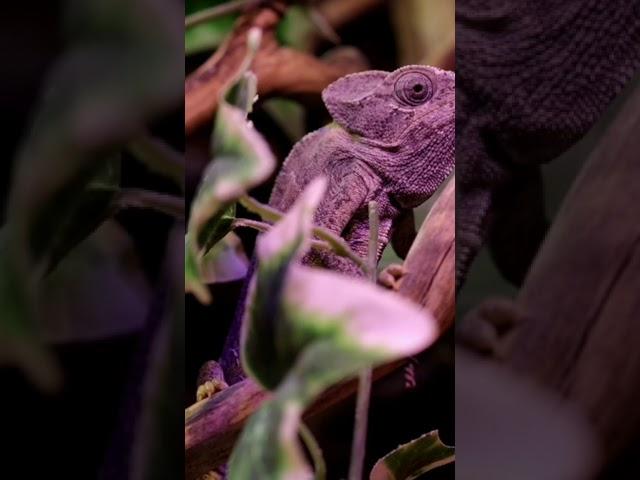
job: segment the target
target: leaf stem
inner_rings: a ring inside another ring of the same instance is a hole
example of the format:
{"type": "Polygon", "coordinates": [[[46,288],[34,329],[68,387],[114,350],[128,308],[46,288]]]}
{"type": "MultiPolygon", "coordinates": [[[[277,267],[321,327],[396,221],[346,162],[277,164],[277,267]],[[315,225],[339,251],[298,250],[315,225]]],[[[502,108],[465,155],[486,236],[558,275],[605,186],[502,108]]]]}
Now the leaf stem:
{"type": "Polygon", "coordinates": [[[184,190],[184,176],[185,164],[183,154],[175,150],[162,141],[145,134],[130,142],[127,146],[128,151],[154,173],[170,178],[184,190]]]}
{"type": "MultiPolygon", "coordinates": [[[[362,480],[362,476],[366,446],[369,407],[372,381],[372,368],[367,368],[360,373],[359,377],[355,416],[354,431],[351,456],[351,460],[349,472],[349,480],[362,480]]],[[[371,282],[375,284],[377,280],[377,257],[379,237],[379,218],[377,202],[371,201],[368,206],[369,208],[369,227],[368,272],[371,282]]]]}
{"type": "MultiPolygon", "coordinates": [[[[371,275],[369,264],[352,250],[343,238],[322,227],[316,226],[313,229],[313,234],[320,239],[325,241],[337,255],[348,258],[358,265],[367,275],[371,275]]],[[[283,214],[276,209],[267,205],[261,203],[247,195],[243,195],[239,200],[239,203],[250,212],[260,216],[264,220],[271,222],[277,222],[282,218],[283,214]]],[[[372,272],[375,276],[375,267],[372,272]]]]}
{"type": "Polygon", "coordinates": [[[116,198],[115,203],[118,209],[133,208],[138,208],[151,209],[168,215],[181,220],[185,218],[185,207],[184,198],[157,192],[140,189],[132,188],[130,189],[122,189],[116,198]]]}
{"type": "Polygon", "coordinates": [[[266,232],[271,228],[271,224],[255,220],[240,218],[235,218],[232,223],[232,229],[239,228],[251,228],[258,231],[262,232],[266,232]]]}
{"type": "Polygon", "coordinates": [[[311,431],[305,423],[301,422],[299,428],[299,433],[313,461],[315,473],[315,480],[325,480],[326,476],[326,466],[321,449],[311,431]]]}
{"type": "Polygon", "coordinates": [[[271,222],[276,222],[282,218],[283,214],[276,209],[260,202],[247,195],[243,195],[238,200],[240,204],[250,212],[259,215],[263,220],[271,222]]]}

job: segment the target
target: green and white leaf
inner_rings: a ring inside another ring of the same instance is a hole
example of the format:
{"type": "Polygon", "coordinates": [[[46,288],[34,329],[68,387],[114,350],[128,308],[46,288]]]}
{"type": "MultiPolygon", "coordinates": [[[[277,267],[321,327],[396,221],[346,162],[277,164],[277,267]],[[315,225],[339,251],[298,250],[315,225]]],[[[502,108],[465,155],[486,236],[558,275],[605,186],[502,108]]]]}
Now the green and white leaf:
{"type": "Polygon", "coordinates": [[[303,408],[299,401],[281,395],[268,400],[260,408],[249,420],[230,457],[228,475],[229,480],[239,480],[265,478],[272,480],[298,480],[313,479],[313,474],[304,457],[297,437],[303,408]]]}
{"type": "Polygon", "coordinates": [[[249,189],[265,181],[275,169],[276,161],[265,140],[246,120],[244,112],[239,109],[223,103],[219,108],[217,116],[213,142],[213,159],[206,170],[192,207],[189,229],[194,238],[198,238],[205,225],[219,212],[226,208],[249,189]]]}
{"type": "Polygon", "coordinates": [[[192,243],[189,233],[185,234],[185,252],[184,256],[185,260],[185,271],[184,275],[185,287],[185,293],[191,293],[203,304],[207,304],[211,303],[211,295],[202,277],[202,273],[200,263],[192,243]]]}
{"type": "Polygon", "coordinates": [[[453,462],[455,458],[455,449],[442,443],[437,431],[432,431],[400,446],[376,462],[370,476],[370,480],[412,480],[429,471],[440,466],[453,462]]]}
{"type": "Polygon", "coordinates": [[[231,231],[220,241],[213,246],[204,256],[202,262],[202,278],[206,284],[229,282],[244,279],[248,271],[249,261],[242,248],[242,244],[240,238],[231,231]]]}
{"type": "Polygon", "coordinates": [[[245,371],[264,387],[276,393],[267,407],[271,413],[257,412],[245,428],[230,460],[230,478],[240,480],[251,478],[251,474],[258,470],[268,479],[304,478],[311,469],[299,467],[303,457],[297,437],[291,433],[299,429],[301,412],[322,392],[332,385],[354,376],[363,369],[417,353],[436,339],[436,321],[412,303],[367,281],[320,269],[302,266],[297,262],[307,250],[311,236],[313,215],[326,189],[326,179],[319,178],[310,184],[286,215],[268,232],[259,237],[256,247],[258,259],[257,275],[252,285],[242,333],[242,358],[245,371]]]}
{"type": "Polygon", "coordinates": [[[255,75],[247,70],[260,41],[260,31],[252,31],[249,35],[249,50],[241,68],[228,90],[224,93],[217,112],[212,138],[212,159],[205,171],[192,206],[188,228],[188,237],[185,267],[185,290],[194,294],[202,303],[209,303],[210,297],[205,284],[240,278],[244,261],[242,255],[237,254],[238,249],[229,243],[233,237],[228,237],[235,215],[236,200],[250,189],[266,180],[274,172],[276,161],[266,141],[246,118],[256,98],[257,82],[255,75]]]}

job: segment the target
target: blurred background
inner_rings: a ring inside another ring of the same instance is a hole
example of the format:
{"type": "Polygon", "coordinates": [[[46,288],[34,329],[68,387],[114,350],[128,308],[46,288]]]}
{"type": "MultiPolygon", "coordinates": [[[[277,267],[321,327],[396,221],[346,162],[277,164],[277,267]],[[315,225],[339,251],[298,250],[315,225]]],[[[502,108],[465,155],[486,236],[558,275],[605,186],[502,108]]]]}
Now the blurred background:
{"type": "Polygon", "coordinates": [[[38,0],[31,2],[3,2],[0,8],[0,58],[6,70],[0,83],[0,102],[5,124],[2,140],[4,159],[0,167],[0,385],[0,426],[7,442],[0,471],[2,478],[141,478],[151,473],[147,459],[154,447],[145,425],[159,404],[172,402],[165,387],[179,374],[179,380],[172,390],[177,407],[164,412],[165,425],[154,432],[175,452],[162,463],[169,478],[177,478],[170,472],[182,472],[182,413],[180,408],[183,362],[171,339],[183,344],[174,320],[182,309],[182,245],[169,242],[176,228],[181,231],[184,134],[182,92],[184,61],[182,53],[183,5],[181,1],[38,0]],[[168,149],[170,160],[140,153],[139,145],[150,139],[168,149]],[[141,191],[168,202],[177,210],[170,214],[138,195],[141,191]],[[170,352],[177,367],[169,376],[164,369],[170,352]],[[165,433],[177,425],[169,439],[165,433]]]}

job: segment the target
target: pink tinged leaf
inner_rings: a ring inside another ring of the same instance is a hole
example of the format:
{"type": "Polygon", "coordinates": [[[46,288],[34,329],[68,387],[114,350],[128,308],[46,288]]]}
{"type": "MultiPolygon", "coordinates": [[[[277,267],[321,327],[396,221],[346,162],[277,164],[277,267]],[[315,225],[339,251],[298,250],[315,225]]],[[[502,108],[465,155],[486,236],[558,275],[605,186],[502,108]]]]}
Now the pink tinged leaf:
{"type": "Polygon", "coordinates": [[[301,258],[308,249],[315,211],[323,197],[327,187],[327,178],[320,176],[313,180],[305,189],[282,220],[275,225],[271,230],[258,238],[256,247],[259,260],[266,261],[276,256],[286,249],[299,242],[296,258],[301,258]]]}
{"type": "Polygon", "coordinates": [[[202,258],[202,269],[201,276],[203,281],[207,284],[229,282],[239,280],[245,277],[247,273],[249,262],[247,257],[243,250],[240,238],[231,231],[202,258]]]}
{"type": "Polygon", "coordinates": [[[436,340],[438,333],[437,324],[433,316],[416,305],[394,293],[366,281],[345,276],[331,271],[300,266],[295,266],[290,270],[284,295],[286,302],[306,311],[315,313],[312,317],[314,321],[329,322],[340,319],[346,336],[363,349],[386,352],[389,361],[418,353],[429,346],[436,340]]]}
{"type": "Polygon", "coordinates": [[[455,449],[440,442],[438,431],[432,431],[398,447],[377,461],[371,472],[370,480],[412,480],[435,468],[453,462],[455,457],[455,449]]]}

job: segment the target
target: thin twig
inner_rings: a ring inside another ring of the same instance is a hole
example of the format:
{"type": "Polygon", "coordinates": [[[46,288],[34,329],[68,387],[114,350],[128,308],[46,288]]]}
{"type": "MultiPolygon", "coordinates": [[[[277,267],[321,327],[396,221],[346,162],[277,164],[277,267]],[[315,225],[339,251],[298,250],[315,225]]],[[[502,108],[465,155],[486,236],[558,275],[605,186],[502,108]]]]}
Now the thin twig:
{"type": "MultiPolygon", "coordinates": [[[[362,480],[362,475],[366,446],[367,429],[372,380],[372,368],[367,368],[360,373],[359,377],[355,416],[354,433],[353,438],[349,476],[349,480],[362,480]]],[[[379,219],[377,202],[371,201],[368,206],[369,208],[369,226],[368,271],[371,282],[375,284],[377,280],[376,271],[379,234],[379,219]]]]}
{"type": "Polygon", "coordinates": [[[299,428],[299,433],[313,461],[315,473],[315,480],[325,480],[326,476],[326,466],[321,449],[312,433],[308,427],[304,422],[301,422],[299,428]]]}
{"type": "MultiPolygon", "coordinates": [[[[320,239],[325,241],[337,255],[350,259],[367,274],[371,274],[368,263],[353,251],[346,242],[346,241],[339,236],[322,227],[315,226],[313,229],[313,234],[320,239]]],[[[245,195],[239,198],[239,203],[249,211],[258,215],[265,221],[276,222],[282,218],[283,214],[276,209],[267,205],[261,203],[247,195],[245,195]]]]}
{"type": "Polygon", "coordinates": [[[140,189],[123,189],[118,195],[115,201],[116,206],[120,209],[131,208],[136,208],[151,209],[163,213],[181,220],[184,220],[185,204],[184,198],[152,191],[140,189]]]}
{"type": "Polygon", "coordinates": [[[232,229],[239,228],[251,228],[258,231],[263,232],[267,232],[271,228],[271,224],[255,220],[240,218],[235,218],[232,223],[232,229]]]}
{"type": "Polygon", "coordinates": [[[253,4],[257,4],[258,0],[234,0],[199,11],[190,15],[185,18],[185,28],[190,28],[199,24],[214,20],[222,16],[236,13],[253,4]]]}
{"type": "Polygon", "coordinates": [[[160,140],[147,135],[142,135],[129,143],[126,148],[131,154],[143,163],[154,173],[171,178],[178,185],[184,190],[184,182],[185,164],[183,154],[174,150],[168,145],[160,140]]]}
{"type": "Polygon", "coordinates": [[[244,195],[239,198],[239,203],[246,209],[252,213],[260,216],[263,220],[271,222],[277,222],[282,218],[283,214],[276,209],[260,202],[247,195],[244,195]]]}

